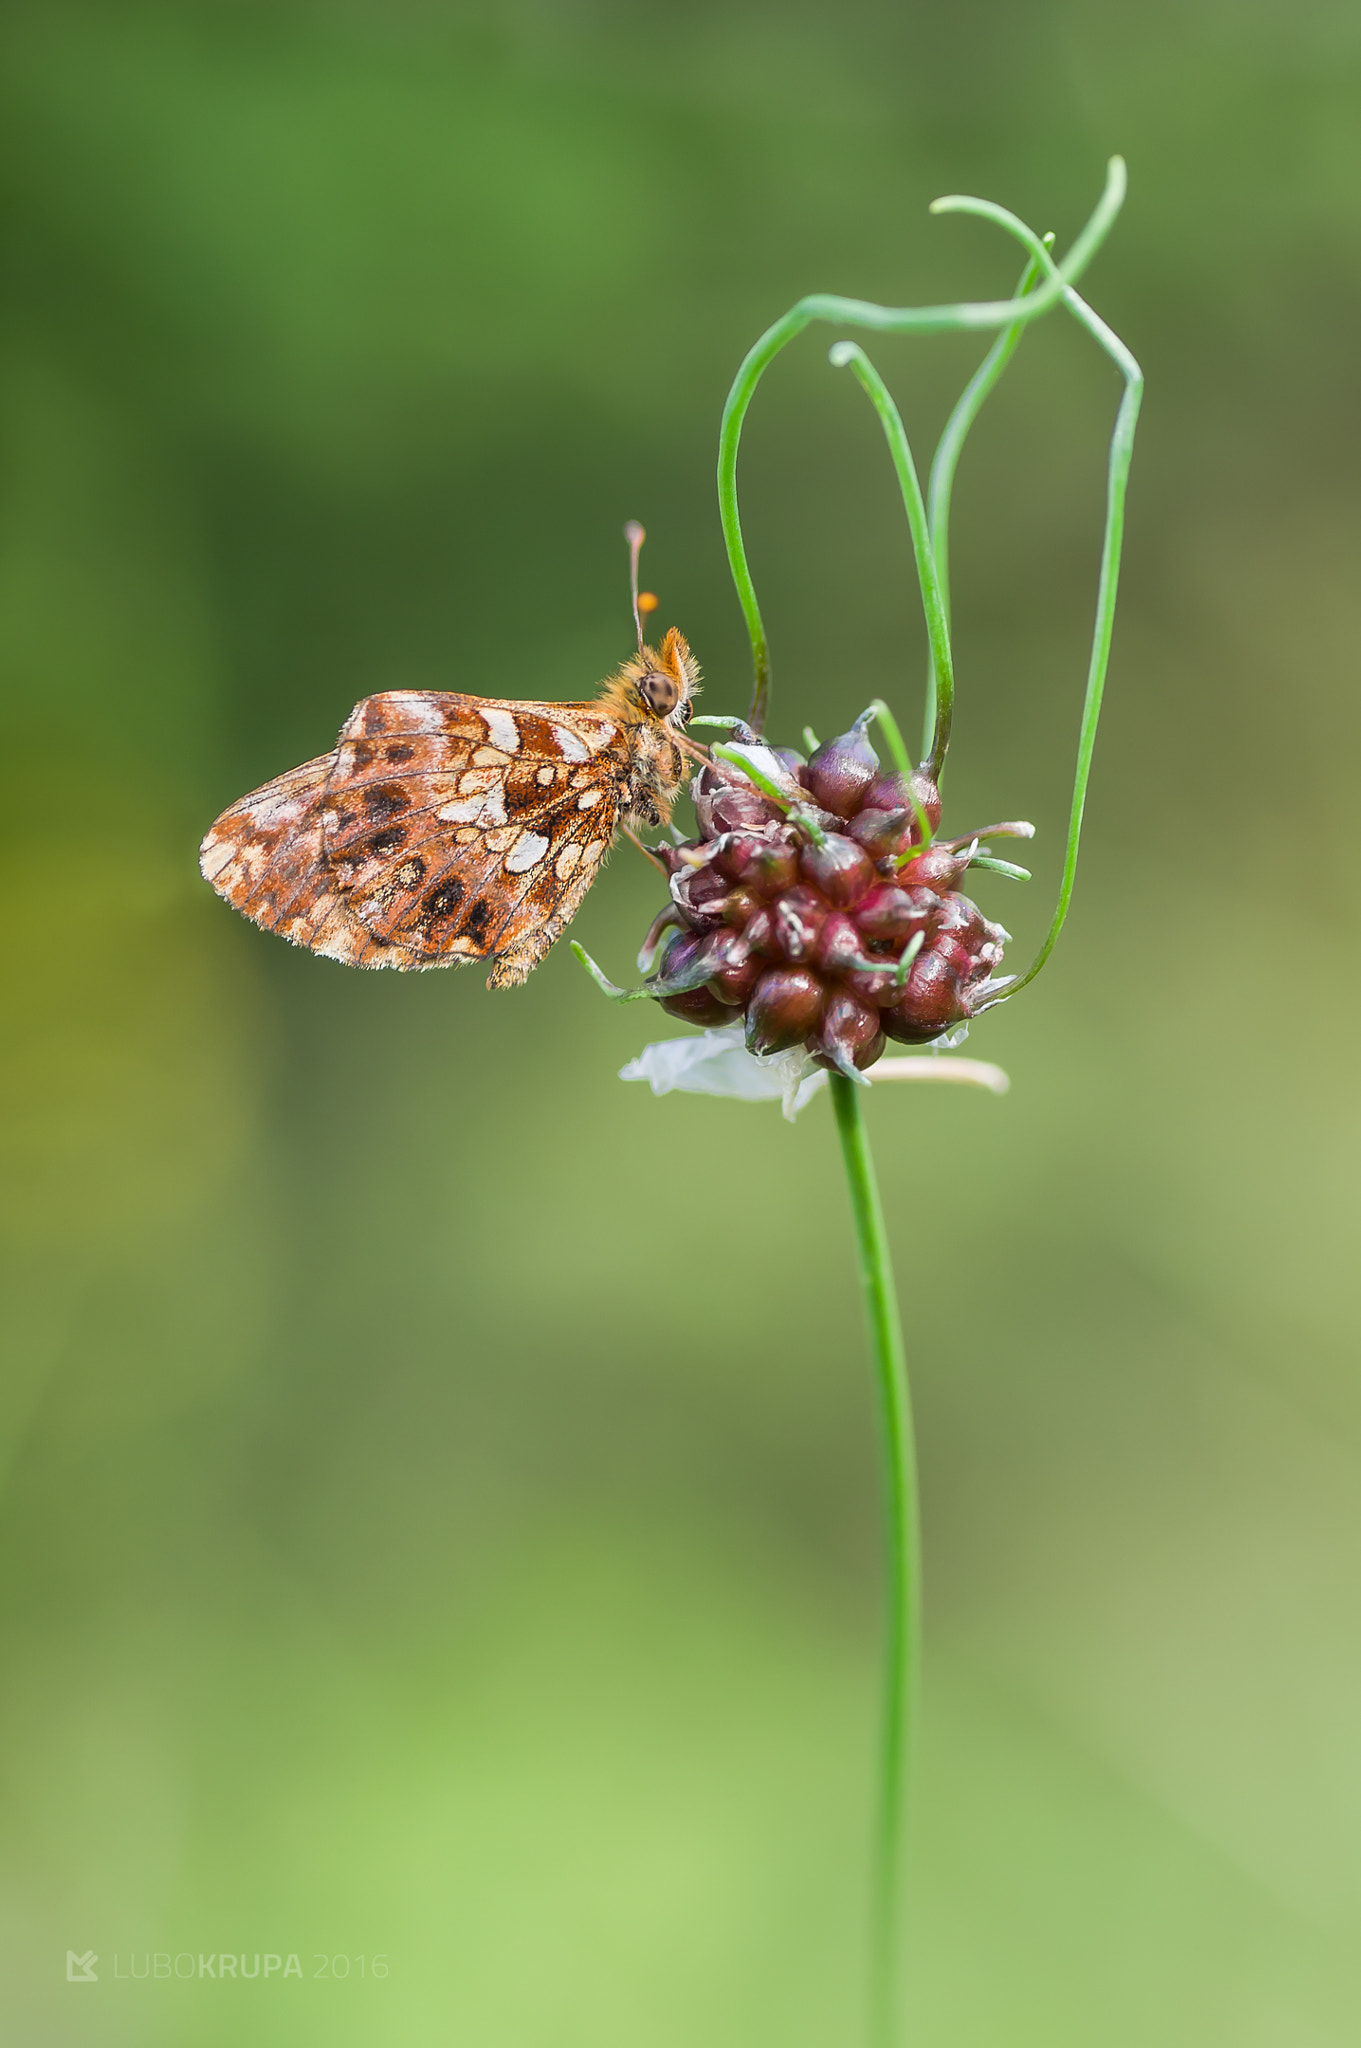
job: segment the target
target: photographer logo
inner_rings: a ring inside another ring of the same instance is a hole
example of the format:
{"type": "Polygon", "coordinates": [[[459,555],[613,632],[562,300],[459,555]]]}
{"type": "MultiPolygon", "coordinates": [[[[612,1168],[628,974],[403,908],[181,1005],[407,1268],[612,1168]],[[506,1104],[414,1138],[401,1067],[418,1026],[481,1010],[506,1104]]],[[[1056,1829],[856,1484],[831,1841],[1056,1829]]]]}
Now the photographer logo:
{"type": "MultiPolygon", "coordinates": [[[[107,1973],[115,1982],[228,1981],[310,1980],[338,1982],[388,1979],[390,1971],[388,1954],[312,1954],[311,1968],[305,1970],[299,1953],[167,1952],[114,1953],[107,1973]]],[[[80,1954],[69,1949],[66,1953],[66,1978],[71,1983],[100,1982],[94,1966],[100,1957],[93,1949],[80,1954]]]]}

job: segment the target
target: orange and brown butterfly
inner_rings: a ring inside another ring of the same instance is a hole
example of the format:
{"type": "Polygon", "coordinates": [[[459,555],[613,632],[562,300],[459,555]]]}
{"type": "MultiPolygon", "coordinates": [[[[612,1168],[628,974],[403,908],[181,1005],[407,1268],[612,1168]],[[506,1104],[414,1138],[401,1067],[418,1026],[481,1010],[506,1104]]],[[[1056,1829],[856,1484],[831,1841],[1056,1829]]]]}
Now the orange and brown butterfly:
{"type": "Polygon", "coordinates": [[[371,695],[354,707],[333,750],[277,778],[225,810],[202,841],[200,869],[216,891],[254,922],[324,956],[365,968],[423,969],[491,958],[490,988],[512,987],[528,976],[576,913],[619,827],[667,822],[694,744],[682,738],[700,677],[686,640],[672,628],[658,650],[644,644],[642,617],[656,602],[636,589],[643,529],[632,521],[628,529],[637,648],[590,701],[556,703],[490,699],[456,693],[397,690],[371,695]]]}

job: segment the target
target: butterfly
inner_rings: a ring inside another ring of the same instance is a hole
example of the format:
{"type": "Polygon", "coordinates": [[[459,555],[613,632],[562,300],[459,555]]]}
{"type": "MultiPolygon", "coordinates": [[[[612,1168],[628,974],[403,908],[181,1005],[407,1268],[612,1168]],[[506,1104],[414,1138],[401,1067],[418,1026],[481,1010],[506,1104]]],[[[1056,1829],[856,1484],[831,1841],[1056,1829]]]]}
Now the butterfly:
{"type": "Polygon", "coordinates": [[[240,799],[217,819],[199,849],[201,872],[217,892],[253,922],[321,955],[364,968],[421,969],[491,959],[490,988],[522,983],[576,914],[619,827],[668,823],[694,744],[683,737],[700,679],[698,666],[681,632],[671,628],[658,650],[643,643],[642,612],[656,602],[636,590],[641,527],[629,524],[637,649],[587,702],[555,703],[491,699],[451,692],[396,690],[370,695],[353,708],[334,748],[240,799]]]}

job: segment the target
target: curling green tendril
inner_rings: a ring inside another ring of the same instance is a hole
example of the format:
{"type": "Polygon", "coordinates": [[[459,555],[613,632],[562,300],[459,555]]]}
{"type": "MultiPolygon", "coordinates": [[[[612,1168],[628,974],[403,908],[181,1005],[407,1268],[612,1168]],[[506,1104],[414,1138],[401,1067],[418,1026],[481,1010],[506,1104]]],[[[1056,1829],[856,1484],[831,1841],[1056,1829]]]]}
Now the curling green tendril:
{"type": "MultiPolygon", "coordinates": [[[[948,515],[954,472],[967,432],[1020,340],[1023,323],[1017,321],[999,338],[953,411],[933,460],[928,507],[924,516],[915,469],[897,407],[859,344],[841,342],[829,352],[833,367],[852,365],[881,420],[902,491],[914,548],[932,656],[928,683],[927,740],[929,773],[939,782],[953,715],[953,676],[949,650],[948,515]]],[[[1037,956],[1025,974],[1011,980],[996,1001],[1008,1000],[1035,978],[1052,953],[1067,916],[1074,888],[1083,816],[1113,632],[1123,534],[1125,496],[1143,384],[1142,373],[1133,355],[1066,281],[1060,289],[1061,302],[1109,354],[1126,382],[1108,454],[1107,501],[1096,611],[1060,891],[1051,924],[1037,956]]],[[[1006,209],[986,200],[955,197],[936,202],[933,211],[969,212],[997,223],[1025,245],[1031,255],[1017,295],[1033,299],[1062,278],[1049,250],[1053,237],[1040,237],[1006,209]],[[1033,280],[1043,274],[1047,284],[1032,290],[1033,280]]],[[[1004,863],[999,871],[1029,880],[1028,872],[1004,863]]]]}
{"type": "Polygon", "coordinates": [[[931,687],[928,696],[933,709],[926,765],[932,780],[938,783],[948,748],[953,712],[954,686],[947,614],[929,533],[927,509],[899,411],[881,377],[860,345],[849,340],[835,343],[828,357],[834,367],[851,367],[874,406],[884,430],[901,489],[915,555],[931,654],[931,687]]]}
{"type": "MultiPolygon", "coordinates": [[[[751,639],[755,674],[750,723],[760,733],[768,707],[770,667],[768,644],[744,548],[737,494],[737,459],[745,416],[758,382],[773,358],[814,320],[884,332],[934,332],[1004,328],[1026,323],[1051,309],[1081,274],[1113,224],[1123,202],[1127,183],[1123,160],[1116,156],[1109,163],[1104,191],[1089,221],[1060,265],[1054,266],[1046,251],[1046,281],[1023,296],[1009,300],[897,309],[830,294],[813,294],[802,299],[758,339],[740,365],[724,408],[720,437],[718,476],[720,515],[733,578],[751,639]]],[[[988,203],[952,196],[936,201],[933,211],[977,211],[988,203]]]]}
{"type": "MultiPolygon", "coordinates": [[[[930,646],[923,766],[939,782],[950,737],[954,691],[950,636],[948,519],[955,472],[966,436],[1032,319],[1061,303],[1112,358],[1125,383],[1108,456],[1106,511],[1096,612],[1062,875],[1054,917],[1035,961],[1006,991],[1007,999],[1034,979],[1052,952],[1071,904],[1089,778],[1113,632],[1128,476],[1143,385],[1142,373],[1132,354],[1073,288],[1073,282],[1099,247],[1124,202],[1126,179],[1123,160],[1111,158],[1101,200],[1065,259],[1057,264],[1050,252],[1053,236],[1039,237],[1014,214],[990,201],[955,194],[935,201],[931,211],[968,213],[992,221],[1024,244],[1029,260],[1011,300],[898,310],[828,295],[812,295],[800,301],[755,344],[739,369],[724,410],[719,457],[720,510],[730,566],[753,649],[754,683],[750,723],[759,733],[769,709],[770,665],[766,636],[745,553],[737,498],[737,458],[744,416],[760,377],[776,353],[815,319],[891,332],[1002,327],[1002,332],[971,379],[947,421],[932,463],[925,501],[898,408],[863,348],[850,340],[835,343],[829,355],[834,367],[850,366],[874,405],[888,443],[907,511],[930,646]]],[[[907,772],[906,753],[884,706],[876,706],[900,771],[907,772]]]]}
{"type": "MultiPolygon", "coordinates": [[[[999,380],[1022,337],[1026,323],[1017,320],[1004,330],[964,389],[943,430],[931,466],[927,502],[930,544],[948,632],[950,621],[948,524],[954,477],[965,440],[984,403],[999,380]]],[[[936,715],[934,664],[928,670],[924,749],[931,751],[936,715]]],[[[1039,274],[1039,265],[1032,260],[1021,275],[1015,295],[1018,299],[1029,295],[1039,274]]],[[[1052,246],[1054,235],[1042,237],[1046,247],[1052,246]]]]}
{"type": "MultiPolygon", "coordinates": [[[[1058,900],[1050,928],[1031,967],[1007,989],[1007,1000],[1034,979],[1051,955],[1067,916],[1073,893],[1085,803],[1113,634],[1123,536],[1126,492],[1143,389],[1143,373],[1133,354],[1066,281],[1059,292],[1063,304],[1112,359],[1125,383],[1109,446],[1105,520],[1094,625],[1063,868],[1058,900]]],[[[1032,263],[1045,273],[1046,282],[1033,296],[1058,282],[1060,272],[1043,241],[1015,216],[991,202],[961,199],[951,202],[955,210],[971,211],[1000,224],[1028,248],[1032,263]]]]}

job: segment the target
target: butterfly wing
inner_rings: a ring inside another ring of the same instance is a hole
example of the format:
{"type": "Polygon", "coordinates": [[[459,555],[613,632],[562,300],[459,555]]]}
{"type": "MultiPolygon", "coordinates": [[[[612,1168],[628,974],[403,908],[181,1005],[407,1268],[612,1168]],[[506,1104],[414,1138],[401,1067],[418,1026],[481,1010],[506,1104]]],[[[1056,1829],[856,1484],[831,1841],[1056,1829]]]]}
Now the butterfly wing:
{"type": "Polygon", "coordinates": [[[574,915],[608,847],[619,815],[627,752],[619,723],[591,704],[531,704],[442,693],[399,691],[376,694],[356,706],[333,753],[266,785],[224,813],[203,843],[202,870],[216,889],[254,921],[318,952],[361,966],[426,967],[494,956],[493,986],[521,982],[574,915]]]}
{"type": "Polygon", "coordinates": [[[335,760],[333,752],[298,767],[239,800],[218,818],[199,849],[201,871],[217,892],[253,922],[322,954],[362,965],[361,954],[373,950],[335,886],[324,860],[321,799],[335,760]]]}
{"type": "Polygon", "coordinates": [[[388,692],[363,700],[343,729],[321,804],[325,857],[337,890],[376,947],[415,956],[413,964],[446,964],[494,956],[496,986],[523,979],[574,914],[614,833],[626,760],[619,725],[591,704],[532,704],[443,694],[388,692]]]}

